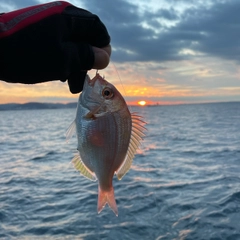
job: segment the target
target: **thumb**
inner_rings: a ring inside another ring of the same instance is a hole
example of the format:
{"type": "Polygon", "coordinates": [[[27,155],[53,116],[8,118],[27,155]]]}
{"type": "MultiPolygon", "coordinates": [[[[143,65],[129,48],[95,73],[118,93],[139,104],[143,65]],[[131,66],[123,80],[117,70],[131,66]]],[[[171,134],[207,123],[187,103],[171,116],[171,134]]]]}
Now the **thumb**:
{"type": "Polygon", "coordinates": [[[109,63],[110,59],[111,51],[111,46],[109,45],[107,46],[102,48],[92,47],[94,54],[94,59],[95,57],[94,63],[92,68],[95,69],[103,69],[107,67],[109,63]]]}

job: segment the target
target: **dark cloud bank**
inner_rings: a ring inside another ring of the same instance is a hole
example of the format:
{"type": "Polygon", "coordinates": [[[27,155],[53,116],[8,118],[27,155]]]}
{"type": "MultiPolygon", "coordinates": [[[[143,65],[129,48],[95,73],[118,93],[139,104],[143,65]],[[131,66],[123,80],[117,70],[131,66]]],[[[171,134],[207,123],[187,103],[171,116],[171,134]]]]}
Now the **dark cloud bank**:
{"type": "Polygon", "coordinates": [[[211,7],[197,6],[188,9],[184,12],[180,14],[173,9],[161,9],[153,13],[148,11],[140,13],[140,9],[135,5],[125,1],[119,0],[115,1],[107,0],[103,1],[94,0],[85,2],[89,9],[99,15],[106,24],[112,37],[113,46],[117,49],[113,57],[115,61],[163,61],[180,60],[188,58],[193,56],[181,55],[178,53],[185,48],[200,52],[210,56],[215,56],[221,58],[239,61],[240,57],[240,16],[239,12],[240,6],[240,1],[236,0],[223,2],[215,1],[211,7]],[[169,21],[177,21],[176,25],[172,27],[168,27],[161,24],[156,18],[165,19],[169,21]],[[152,28],[144,28],[141,22],[145,22],[152,28]],[[154,31],[159,29],[159,34],[154,31]]]}

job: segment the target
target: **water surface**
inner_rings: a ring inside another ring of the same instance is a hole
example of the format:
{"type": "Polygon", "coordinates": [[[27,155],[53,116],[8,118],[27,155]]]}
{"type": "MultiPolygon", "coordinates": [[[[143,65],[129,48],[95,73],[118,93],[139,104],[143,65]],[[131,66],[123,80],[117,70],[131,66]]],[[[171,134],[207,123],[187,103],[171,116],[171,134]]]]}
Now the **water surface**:
{"type": "Polygon", "coordinates": [[[77,143],[75,136],[66,144],[65,133],[75,114],[75,109],[12,111],[0,111],[0,238],[35,239],[240,239],[240,133],[239,129],[240,117],[240,103],[218,103],[208,104],[130,108],[143,116],[147,123],[148,130],[144,141],[131,169],[120,182],[115,177],[113,182],[119,213],[117,218],[107,206],[98,216],[97,211],[97,183],[89,181],[75,171],[70,162],[76,150],[77,143]]]}

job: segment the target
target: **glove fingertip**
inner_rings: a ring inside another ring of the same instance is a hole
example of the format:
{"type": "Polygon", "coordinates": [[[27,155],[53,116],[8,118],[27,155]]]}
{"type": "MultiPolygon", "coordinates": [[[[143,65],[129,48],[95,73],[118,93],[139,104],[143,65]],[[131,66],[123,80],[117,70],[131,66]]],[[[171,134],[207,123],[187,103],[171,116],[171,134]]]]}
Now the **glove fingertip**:
{"type": "Polygon", "coordinates": [[[87,73],[86,71],[81,71],[83,72],[73,73],[69,76],[68,81],[69,89],[72,94],[76,94],[81,92],[83,88],[85,78],[87,73]]]}

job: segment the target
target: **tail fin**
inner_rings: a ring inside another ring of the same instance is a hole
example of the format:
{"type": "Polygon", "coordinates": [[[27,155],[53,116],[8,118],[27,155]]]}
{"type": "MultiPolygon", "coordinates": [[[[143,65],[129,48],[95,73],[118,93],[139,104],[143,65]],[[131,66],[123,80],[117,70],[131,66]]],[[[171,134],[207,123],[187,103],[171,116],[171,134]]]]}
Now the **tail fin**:
{"type": "Polygon", "coordinates": [[[113,186],[110,191],[106,192],[101,189],[99,185],[98,198],[98,213],[100,213],[106,204],[107,202],[109,206],[115,214],[117,217],[118,215],[118,211],[114,195],[114,191],[113,186]]]}

